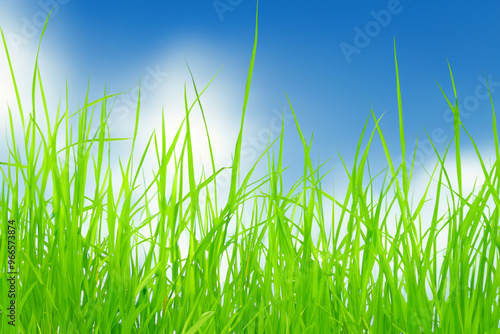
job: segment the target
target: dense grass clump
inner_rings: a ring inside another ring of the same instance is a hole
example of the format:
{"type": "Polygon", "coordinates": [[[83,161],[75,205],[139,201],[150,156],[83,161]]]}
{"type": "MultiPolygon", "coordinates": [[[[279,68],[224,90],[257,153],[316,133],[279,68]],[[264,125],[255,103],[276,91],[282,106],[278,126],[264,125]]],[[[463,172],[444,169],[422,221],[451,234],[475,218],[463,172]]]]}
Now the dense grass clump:
{"type": "MultiPolygon", "coordinates": [[[[391,156],[375,113],[365,122],[352,166],[345,165],[349,184],[344,198],[336,198],[322,188],[320,168],[309,156],[311,146],[296,122],[296,128],[303,145],[303,176],[288,190],[283,183],[283,131],[258,160],[267,161],[268,173],[262,177],[253,177],[254,165],[246,175],[241,175],[240,157],[244,121],[257,45],[257,29],[232,167],[217,168],[215,162],[201,175],[195,175],[190,115],[194,106],[203,111],[200,98],[207,87],[199,92],[193,79],[196,98],[191,105],[185,93],[185,117],[172,142],[168,142],[164,121],[162,131],[150,134],[148,144],[138,160],[133,159],[139,127],[140,102],[129,160],[121,161],[117,177],[110,164],[111,139],[107,123],[114,94],[92,101],[86,99],[82,109],[75,111],[60,105],[54,121],[49,116],[37,60],[33,77],[32,98],[42,98],[44,111],[23,109],[4,37],[4,44],[18,100],[18,112],[10,109],[9,156],[1,162],[0,225],[0,333],[47,333],[479,333],[498,333],[500,280],[499,253],[500,156],[495,113],[493,108],[495,163],[488,167],[471,138],[486,181],[473,193],[463,193],[460,134],[465,132],[460,121],[456,95],[449,103],[455,118],[454,155],[457,179],[444,167],[450,145],[442,154],[435,149],[437,162],[422,197],[414,199],[410,192],[415,161],[398,163],[391,156]],[[16,221],[16,329],[9,325],[8,241],[10,220],[16,221]],[[387,169],[377,176],[369,175],[368,152],[376,134],[381,140],[387,158],[387,169]],[[218,177],[223,169],[232,171],[227,200],[216,193],[218,177]],[[153,181],[142,181],[146,154],[156,155],[153,181]],[[433,207],[432,220],[422,229],[422,207],[433,207]],[[89,125],[98,116],[100,124],[93,133],[89,125]],[[13,127],[13,118],[21,117],[22,129],[13,127]],[[187,239],[189,247],[182,253],[180,239],[187,239]],[[374,179],[380,179],[380,191],[375,194],[374,179]],[[375,122],[372,132],[368,130],[371,118],[375,122]],[[79,125],[70,127],[76,118],[79,125]]],[[[396,63],[402,157],[412,156],[406,151],[397,59],[396,63]]]]}

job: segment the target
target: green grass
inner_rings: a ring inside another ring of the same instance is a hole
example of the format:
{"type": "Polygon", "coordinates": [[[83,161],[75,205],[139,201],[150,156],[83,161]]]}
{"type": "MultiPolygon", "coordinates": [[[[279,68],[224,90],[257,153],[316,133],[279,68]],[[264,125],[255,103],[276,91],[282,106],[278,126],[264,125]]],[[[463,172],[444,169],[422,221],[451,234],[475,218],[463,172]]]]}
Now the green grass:
{"type": "MultiPolygon", "coordinates": [[[[216,167],[207,126],[207,134],[212,165],[199,176],[195,173],[190,113],[196,106],[203,114],[202,95],[193,78],[194,101],[190,101],[185,90],[185,117],[171,143],[167,139],[164,114],[161,131],[151,133],[147,145],[136,160],[132,158],[137,148],[140,107],[138,103],[130,156],[120,162],[118,172],[109,166],[113,142],[107,124],[115,95],[106,94],[95,102],[87,100],[78,112],[60,104],[54,119],[52,110],[48,110],[37,59],[33,74],[32,99],[42,99],[43,110],[23,108],[12,65],[9,61],[18,104],[16,110],[10,108],[9,155],[0,165],[2,174],[0,201],[0,333],[319,333],[500,333],[500,278],[499,255],[500,153],[495,112],[492,104],[495,163],[490,167],[460,122],[455,85],[453,99],[446,98],[455,116],[454,155],[435,147],[436,164],[430,174],[424,194],[419,199],[411,196],[412,177],[418,168],[414,152],[411,164],[397,162],[389,151],[378,118],[373,111],[363,127],[352,164],[344,163],[348,185],[344,198],[336,198],[322,186],[324,175],[310,157],[311,142],[295,124],[303,146],[303,175],[289,188],[285,188],[283,157],[284,129],[249,171],[242,176],[240,159],[246,106],[248,102],[257,44],[257,26],[236,145],[232,166],[216,167]],[[7,324],[8,286],[6,279],[8,222],[14,218],[17,228],[17,330],[7,324]],[[486,181],[474,193],[464,194],[460,153],[462,138],[472,141],[486,181]],[[368,163],[369,149],[379,135],[387,161],[387,168],[373,176],[368,163]],[[232,173],[227,199],[216,193],[218,177],[226,169],[232,173]],[[154,178],[149,182],[143,181],[147,154],[155,155],[154,178]],[[268,172],[263,176],[253,175],[258,163],[267,164],[268,172]],[[444,167],[450,154],[456,160],[455,172],[444,167]],[[432,209],[432,220],[423,223],[423,207],[432,209]],[[187,252],[181,252],[181,239],[190,240],[187,252]],[[22,129],[13,127],[15,117],[21,118],[22,129]],[[90,132],[90,123],[99,122],[98,131],[90,132]],[[63,145],[58,145],[56,138],[64,138],[63,145]]],[[[402,156],[409,157],[405,143],[398,65],[395,57],[402,156]]]]}

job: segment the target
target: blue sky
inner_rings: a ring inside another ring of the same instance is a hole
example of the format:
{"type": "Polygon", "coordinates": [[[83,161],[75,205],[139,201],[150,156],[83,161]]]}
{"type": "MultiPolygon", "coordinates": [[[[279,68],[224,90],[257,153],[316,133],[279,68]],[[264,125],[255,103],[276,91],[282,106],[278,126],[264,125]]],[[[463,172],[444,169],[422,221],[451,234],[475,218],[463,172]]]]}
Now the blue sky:
{"type": "MultiPolygon", "coordinates": [[[[372,106],[377,117],[386,112],[381,124],[386,137],[396,156],[399,143],[393,42],[396,38],[407,140],[412,148],[417,135],[425,136],[424,128],[438,140],[452,135],[452,123],[448,121],[447,105],[437,85],[436,79],[447,94],[453,94],[448,68],[448,60],[453,71],[466,126],[484,148],[491,146],[491,107],[480,77],[489,76],[495,103],[500,106],[499,19],[500,1],[481,1],[461,3],[408,0],[394,1],[276,1],[260,1],[259,22],[259,41],[245,135],[249,159],[262,145],[263,134],[275,123],[276,113],[288,109],[285,90],[289,96],[303,130],[309,136],[314,131],[313,154],[321,159],[334,158],[329,166],[338,165],[337,152],[350,161],[364,122],[372,106]]],[[[190,64],[199,86],[203,86],[223,66],[222,70],[207,93],[205,111],[222,150],[221,160],[230,158],[240,114],[254,32],[256,1],[239,0],[203,1],[99,1],[53,0],[49,1],[3,0],[0,4],[0,23],[11,44],[19,43],[13,48],[14,58],[34,60],[34,51],[40,31],[38,22],[44,15],[46,8],[55,7],[42,47],[42,67],[53,82],[56,97],[64,96],[64,79],[68,80],[74,103],[82,104],[88,77],[91,81],[91,95],[96,98],[102,95],[105,83],[110,92],[128,91],[137,86],[140,78],[157,78],[144,101],[143,117],[145,131],[154,126],[163,105],[168,117],[178,120],[181,114],[183,83],[191,83],[185,61],[190,64]]],[[[299,143],[293,123],[287,122],[286,158],[289,163],[300,161],[299,143]]],[[[129,129],[129,122],[116,119],[116,136],[129,129]]],[[[375,146],[371,160],[385,167],[379,146],[375,146]]],[[[421,162],[426,163],[431,158],[422,153],[421,162]]],[[[1,68],[6,65],[2,53],[1,68]]]]}

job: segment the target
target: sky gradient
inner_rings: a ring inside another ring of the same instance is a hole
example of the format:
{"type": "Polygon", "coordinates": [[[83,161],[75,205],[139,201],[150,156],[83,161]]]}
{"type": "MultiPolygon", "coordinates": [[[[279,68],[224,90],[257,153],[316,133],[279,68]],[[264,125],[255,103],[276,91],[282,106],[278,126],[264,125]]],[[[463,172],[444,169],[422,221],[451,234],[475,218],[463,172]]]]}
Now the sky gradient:
{"type": "MultiPolygon", "coordinates": [[[[289,96],[303,131],[309,139],[314,132],[313,157],[318,156],[321,161],[333,158],[327,165],[343,173],[337,154],[351,161],[362,127],[372,107],[378,118],[385,112],[381,125],[390,147],[398,157],[399,138],[394,57],[394,39],[396,43],[401,81],[406,138],[411,152],[417,137],[425,138],[425,129],[441,148],[452,135],[452,124],[447,104],[437,84],[451,97],[453,93],[448,66],[449,61],[454,76],[465,126],[486,151],[491,141],[491,107],[484,85],[484,76],[488,76],[494,103],[500,104],[499,19],[500,1],[483,1],[460,3],[400,0],[360,2],[344,1],[259,1],[259,42],[244,136],[247,164],[262,150],[269,132],[276,138],[277,115],[285,111],[286,130],[285,157],[289,165],[301,161],[302,154],[295,126],[291,119],[285,92],[289,96]]],[[[114,136],[126,136],[133,118],[134,95],[140,79],[143,87],[142,129],[148,132],[158,124],[163,106],[173,130],[183,116],[183,89],[186,82],[191,102],[194,97],[186,61],[192,70],[200,89],[223,67],[202,101],[221,164],[229,165],[239,123],[255,25],[256,1],[241,0],[162,2],[43,0],[39,2],[4,0],[0,3],[0,25],[6,35],[14,62],[29,84],[41,26],[49,8],[54,7],[42,45],[41,60],[42,74],[50,83],[47,89],[54,97],[53,104],[64,95],[64,84],[67,79],[73,107],[83,103],[88,80],[92,99],[102,96],[105,87],[111,93],[131,91],[116,103],[117,111],[112,118],[114,136]]],[[[5,101],[12,97],[3,51],[0,57],[1,132],[7,123],[5,101]]],[[[374,165],[385,167],[381,146],[376,144],[371,157],[374,165]]],[[[421,150],[418,160],[426,165],[431,159],[430,155],[421,150]]],[[[208,155],[200,152],[200,159],[206,163],[208,155]]]]}

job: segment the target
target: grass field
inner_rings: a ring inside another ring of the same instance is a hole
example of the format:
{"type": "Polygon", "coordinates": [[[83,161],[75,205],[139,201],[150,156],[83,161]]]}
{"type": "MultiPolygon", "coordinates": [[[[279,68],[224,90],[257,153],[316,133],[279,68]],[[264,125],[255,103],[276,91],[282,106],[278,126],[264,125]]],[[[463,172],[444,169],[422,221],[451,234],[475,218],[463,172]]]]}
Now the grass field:
{"type": "Polygon", "coordinates": [[[456,92],[448,101],[454,115],[454,138],[442,153],[435,148],[436,162],[423,195],[415,199],[411,192],[414,171],[422,167],[415,163],[415,148],[405,145],[398,65],[395,57],[400,128],[400,152],[390,153],[377,116],[372,112],[363,127],[354,160],[344,164],[349,183],[344,197],[335,199],[322,185],[323,176],[309,155],[311,144],[296,121],[296,129],[303,145],[303,174],[290,189],[284,187],[283,134],[272,140],[258,162],[269,166],[267,175],[241,174],[240,158],[245,115],[257,46],[257,28],[232,166],[216,166],[214,158],[202,175],[195,174],[190,116],[191,110],[203,110],[202,96],[206,88],[200,89],[192,82],[197,97],[191,100],[185,95],[185,118],[171,142],[166,140],[165,118],[162,131],[151,133],[145,150],[137,152],[137,134],[145,135],[139,124],[139,102],[129,158],[121,160],[119,170],[111,169],[110,153],[116,138],[110,138],[107,123],[116,95],[106,95],[94,102],[86,99],[81,110],[72,110],[63,104],[56,111],[48,109],[37,59],[33,74],[32,98],[43,101],[43,110],[21,104],[20,92],[27,87],[17,87],[14,68],[10,67],[19,105],[9,107],[10,125],[1,140],[7,136],[10,155],[1,161],[0,226],[0,320],[0,333],[441,333],[500,333],[500,276],[499,259],[500,150],[493,104],[494,164],[488,164],[460,122],[456,92]],[[461,140],[473,142],[486,181],[470,194],[463,191],[461,140]],[[368,162],[370,146],[377,139],[384,146],[387,168],[377,175],[371,175],[368,162]],[[232,172],[227,198],[217,193],[218,177],[224,169],[232,172]],[[156,166],[144,166],[147,153],[156,156],[156,166]],[[15,300],[15,328],[10,325],[11,303],[15,300]],[[433,211],[431,221],[423,221],[423,207],[433,211]],[[153,180],[146,182],[143,173],[154,168],[153,180]],[[452,171],[444,164],[450,156],[456,161],[452,171]],[[14,128],[14,119],[21,119],[22,128],[14,128]],[[92,133],[90,123],[99,123],[98,130],[92,133]],[[400,164],[393,156],[409,157],[400,164]],[[183,240],[188,240],[188,250],[182,251],[183,240]],[[9,295],[14,281],[15,299],[9,295]],[[18,272],[12,281],[10,271],[18,272]],[[131,159],[138,152],[140,159],[131,159]]]}

